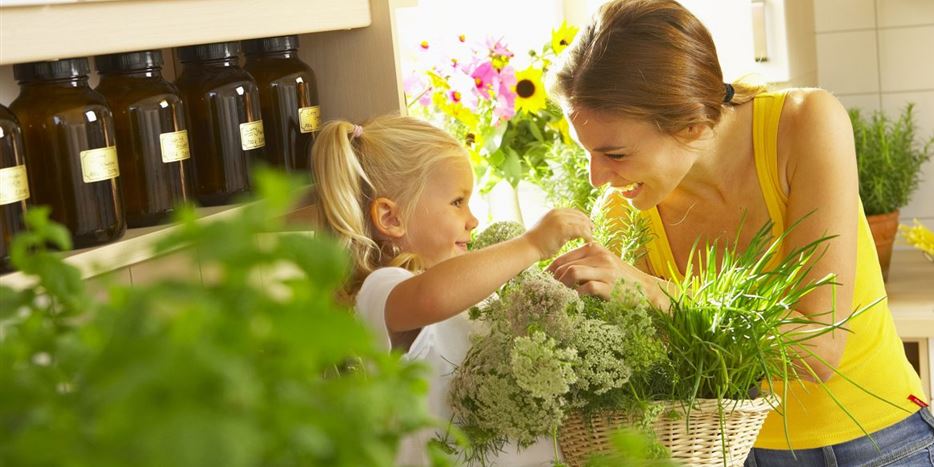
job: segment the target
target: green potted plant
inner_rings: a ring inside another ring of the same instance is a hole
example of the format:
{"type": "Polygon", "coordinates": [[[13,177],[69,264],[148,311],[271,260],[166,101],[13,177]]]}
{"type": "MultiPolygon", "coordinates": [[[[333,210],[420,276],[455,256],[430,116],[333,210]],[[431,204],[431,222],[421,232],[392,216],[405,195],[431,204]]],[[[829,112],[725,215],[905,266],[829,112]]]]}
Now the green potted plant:
{"type": "Polygon", "coordinates": [[[282,218],[298,188],[271,173],[259,173],[255,179],[264,197],[232,219],[210,223],[196,222],[193,209],[181,210],[181,224],[157,247],[161,252],[184,247],[219,275],[210,285],[185,279],[167,279],[141,286],[111,285],[106,298],[97,299],[88,294],[78,272],[45,247],[49,242],[67,250],[69,239],[66,229],[47,220],[47,210],[39,208],[27,212],[30,231],[14,239],[11,258],[19,270],[38,277],[38,286],[20,291],[0,286],[0,424],[3,428],[0,465],[147,466],[258,466],[285,465],[328,466],[393,465],[400,437],[433,425],[423,402],[426,390],[423,367],[379,350],[370,334],[336,298],[348,262],[338,247],[325,239],[283,232],[282,218]],[[270,273],[281,268],[292,272],[287,275],[270,273]]]}
{"type": "Polygon", "coordinates": [[[934,152],[934,134],[925,141],[917,138],[913,104],[908,104],[897,119],[891,119],[879,110],[866,117],[858,108],[849,111],[853,127],[858,169],[860,197],[871,228],[884,278],[887,278],[893,244],[898,225],[899,209],[908,204],[912,194],[919,185],[922,167],[931,157],[934,152]]]}
{"type": "MultiPolygon", "coordinates": [[[[612,448],[612,433],[622,425],[653,432],[658,441],[651,457],[670,457],[694,465],[733,465],[745,459],[769,410],[785,407],[781,392],[772,388],[785,387],[811,368],[791,356],[808,354],[809,339],[840,328],[878,302],[868,304],[843,320],[827,323],[805,334],[794,330],[819,321],[791,314],[795,303],[818,288],[834,284],[833,274],[811,282],[803,278],[828,236],[782,255],[780,238],[772,240],[768,223],[757,232],[747,249],[698,247],[691,256],[701,258],[699,270],[676,283],[669,311],[655,308],[639,289],[619,284],[609,300],[581,296],[535,267],[505,285],[498,294],[472,311],[472,317],[486,324],[487,332],[477,337],[463,364],[456,370],[450,395],[455,421],[472,443],[464,456],[480,461],[512,440],[523,448],[543,436],[554,437],[567,464],[577,467],[612,448]],[[780,259],[774,268],[766,268],[771,259],[780,259]]],[[[644,227],[632,219],[613,244],[624,244],[623,259],[632,263],[646,239],[644,227]]],[[[513,235],[522,230],[495,224],[478,236],[478,248],[513,235]]],[[[598,228],[595,237],[605,239],[604,228],[598,228]]]]}

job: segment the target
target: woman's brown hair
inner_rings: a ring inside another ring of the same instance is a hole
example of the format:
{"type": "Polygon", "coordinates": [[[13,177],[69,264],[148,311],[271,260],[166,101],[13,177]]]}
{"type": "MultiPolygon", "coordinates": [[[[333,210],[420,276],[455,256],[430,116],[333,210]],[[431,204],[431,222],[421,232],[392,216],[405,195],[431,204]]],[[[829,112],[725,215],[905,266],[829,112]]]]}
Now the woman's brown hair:
{"type": "Polygon", "coordinates": [[[674,134],[692,125],[705,125],[712,128],[719,122],[724,105],[745,103],[766,88],[740,82],[733,83],[733,96],[729,99],[712,37],[704,25],[684,7],[674,0],[615,0],[604,5],[591,25],[586,28],[570,48],[564,62],[552,78],[553,93],[569,111],[583,109],[636,118],[654,123],[663,133],[674,134]]]}

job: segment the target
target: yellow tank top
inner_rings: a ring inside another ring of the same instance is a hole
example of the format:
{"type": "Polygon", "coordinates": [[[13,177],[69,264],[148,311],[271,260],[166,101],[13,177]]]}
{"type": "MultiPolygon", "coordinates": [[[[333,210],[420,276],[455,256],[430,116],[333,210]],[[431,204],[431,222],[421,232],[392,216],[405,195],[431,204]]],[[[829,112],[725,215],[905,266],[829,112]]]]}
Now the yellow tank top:
{"type": "MultiPolygon", "coordinates": [[[[851,321],[848,327],[851,331],[838,370],[867,391],[861,390],[835,374],[825,386],[869,434],[897,423],[920,408],[908,399],[912,395],[927,402],[919,377],[907,360],[886,300],[882,301],[851,321]],[[874,397],[866,391],[905,409],[900,410],[874,397]]],[[[818,384],[807,382],[789,384],[785,410],[788,420],[788,434],[787,439],[781,414],[773,411],[768,417],[755,444],[758,448],[789,449],[789,442],[794,449],[807,449],[836,444],[864,436],[863,432],[818,384]]],[[[755,99],[753,129],[755,160],[759,183],[772,221],[775,239],[783,232],[787,224],[785,213],[788,200],[779,182],[777,160],[777,133],[785,92],[759,94],[755,99]]],[[[856,310],[886,294],[873,240],[860,202],[858,222],[857,257],[854,294],[850,310],[856,310]]],[[[671,280],[682,280],[679,268],[669,266],[675,264],[665,228],[655,207],[641,213],[649,223],[654,237],[646,249],[646,260],[658,276],[671,280]]],[[[610,216],[619,215],[630,207],[623,196],[611,194],[603,201],[610,216]]],[[[783,386],[779,385],[774,389],[781,395],[783,386]]]]}

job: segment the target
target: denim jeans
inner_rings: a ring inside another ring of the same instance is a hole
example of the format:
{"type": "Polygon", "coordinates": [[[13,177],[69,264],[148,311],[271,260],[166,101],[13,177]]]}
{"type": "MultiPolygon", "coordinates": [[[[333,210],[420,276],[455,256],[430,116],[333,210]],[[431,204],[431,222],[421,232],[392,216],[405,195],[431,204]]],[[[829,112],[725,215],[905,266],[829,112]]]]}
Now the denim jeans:
{"type": "Polygon", "coordinates": [[[790,450],[752,449],[743,467],[803,466],[823,467],[848,466],[934,466],[934,417],[928,409],[922,409],[900,422],[871,434],[878,446],[878,451],[869,438],[865,436],[851,441],[826,447],[794,451],[794,458],[790,450]]]}

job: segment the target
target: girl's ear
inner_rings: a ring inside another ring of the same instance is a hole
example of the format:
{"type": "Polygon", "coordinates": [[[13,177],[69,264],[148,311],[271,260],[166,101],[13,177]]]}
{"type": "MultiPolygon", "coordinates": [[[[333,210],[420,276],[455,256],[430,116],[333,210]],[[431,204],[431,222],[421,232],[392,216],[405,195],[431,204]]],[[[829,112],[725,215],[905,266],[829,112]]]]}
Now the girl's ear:
{"type": "Polygon", "coordinates": [[[378,197],[370,205],[370,213],[371,219],[378,233],[391,239],[398,239],[405,235],[406,231],[402,220],[399,206],[393,201],[384,197],[378,197]]]}

